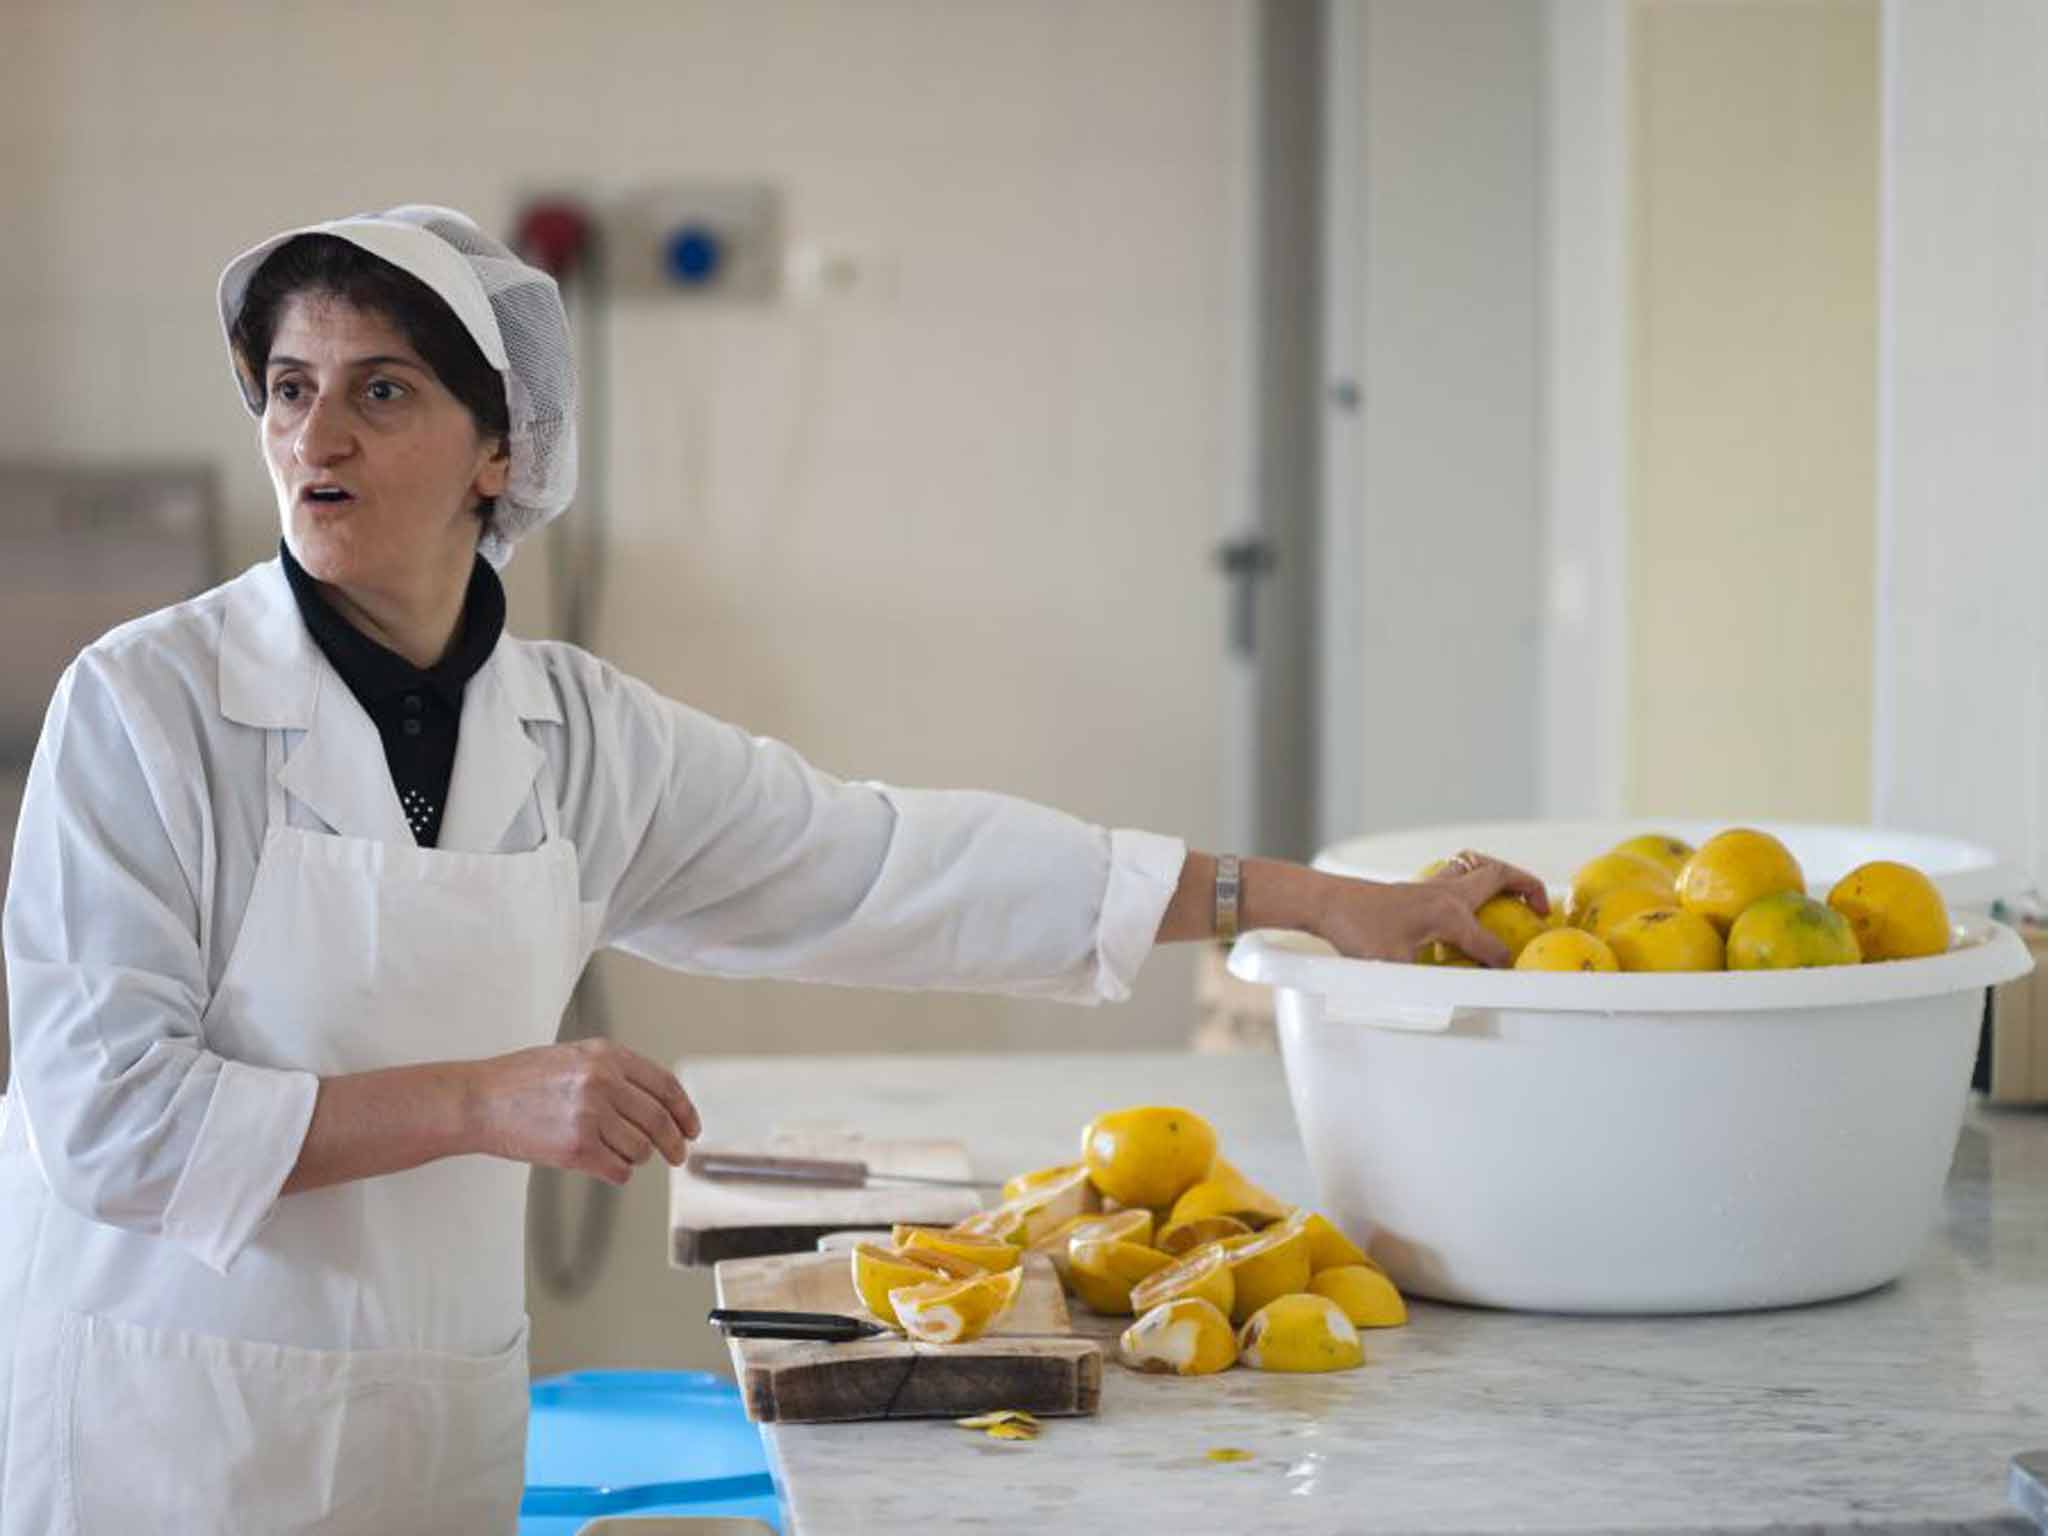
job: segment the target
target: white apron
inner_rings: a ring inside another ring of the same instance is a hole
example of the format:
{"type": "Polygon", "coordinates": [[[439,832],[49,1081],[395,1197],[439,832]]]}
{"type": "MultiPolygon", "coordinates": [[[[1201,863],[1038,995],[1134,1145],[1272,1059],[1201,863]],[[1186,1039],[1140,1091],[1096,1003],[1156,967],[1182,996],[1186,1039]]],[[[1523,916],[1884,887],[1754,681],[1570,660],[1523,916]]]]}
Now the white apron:
{"type": "MultiPolygon", "coordinates": [[[[48,1207],[38,1260],[65,1267],[61,1295],[120,1299],[96,1309],[23,1317],[4,1523],[7,1536],[131,1536],[135,1533],[510,1533],[522,1491],[527,1408],[524,1224],[527,1167],[471,1155],[284,1199],[224,1276],[166,1242],[137,1238],[48,1207]]],[[[233,1059],[330,1075],[430,1061],[484,1057],[552,1041],[582,962],[575,848],[561,837],[544,774],[537,784],[545,842],[529,854],[460,853],[302,830],[287,825],[280,730],[270,732],[266,839],[246,915],[203,1026],[210,1047],[233,1059]]]]}

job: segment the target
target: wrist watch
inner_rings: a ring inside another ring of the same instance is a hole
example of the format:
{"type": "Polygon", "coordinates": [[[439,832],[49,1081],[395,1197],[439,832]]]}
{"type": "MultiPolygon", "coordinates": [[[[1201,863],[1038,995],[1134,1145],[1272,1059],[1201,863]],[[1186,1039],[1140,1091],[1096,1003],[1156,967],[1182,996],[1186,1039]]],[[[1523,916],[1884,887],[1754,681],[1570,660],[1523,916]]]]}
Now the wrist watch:
{"type": "Polygon", "coordinates": [[[1214,932],[1217,940],[1227,943],[1236,939],[1239,931],[1239,906],[1241,886],[1241,869],[1239,855],[1220,855],[1216,864],[1214,932]]]}

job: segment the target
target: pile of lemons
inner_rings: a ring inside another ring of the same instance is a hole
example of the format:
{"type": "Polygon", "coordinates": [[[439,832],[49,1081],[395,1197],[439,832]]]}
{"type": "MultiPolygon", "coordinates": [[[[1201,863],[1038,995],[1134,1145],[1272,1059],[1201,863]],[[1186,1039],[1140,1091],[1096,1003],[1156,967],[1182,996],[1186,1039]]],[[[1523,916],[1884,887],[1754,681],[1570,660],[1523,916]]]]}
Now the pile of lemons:
{"type": "MultiPolygon", "coordinates": [[[[1951,943],[1951,922],[1939,890],[1924,873],[1900,862],[1874,861],[1861,865],[1835,884],[1824,903],[1809,896],[1801,865],[1780,840],[1760,830],[1736,828],[1719,832],[1697,848],[1660,832],[1631,838],[1586,863],[1574,876],[1568,904],[1541,917],[1518,896],[1497,896],[1478,909],[1479,922],[1507,945],[1517,969],[1551,971],[1689,971],[1783,969],[1900,960],[1946,953],[1951,943]]],[[[1424,964],[1469,965],[1474,963],[1451,945],[1427,945],[1416,958],[1424,964]]],[[[1445,867],[1440,863],[1421,871],[1428,879],[1445,867]]]]}
{"type": "Polygon", "coordinates": [[[874,1317],[924,1343],[956,1343],[979,1337],[1002,1318],[1016,1300],[1027,1255],[1047,1257],[1069,1293],[1099,1315],[1136,1318],[1120,1338],[1120,1358],[1133,1369],[1187,1376],[1212,1374],[1238,1363],[1271,1371],[1321,1372],[1364,1364],[1360,1328],[1401,1326],[1407,1320],[1404,1300],[1378,1264],[1323,1216],[1288,1205],[1250,1182],[1219,1154],[1215,1130],[1202,1116],[1181,1107],[1134,1106],[1099,1115],[1082,1130],[1081,1160],[1022,1173],[1004,1184],[1002,1203],[948,1228],[898,1226],[889,1244],[861,1243],[852,1248],[853,1287],[874,1317]]]}

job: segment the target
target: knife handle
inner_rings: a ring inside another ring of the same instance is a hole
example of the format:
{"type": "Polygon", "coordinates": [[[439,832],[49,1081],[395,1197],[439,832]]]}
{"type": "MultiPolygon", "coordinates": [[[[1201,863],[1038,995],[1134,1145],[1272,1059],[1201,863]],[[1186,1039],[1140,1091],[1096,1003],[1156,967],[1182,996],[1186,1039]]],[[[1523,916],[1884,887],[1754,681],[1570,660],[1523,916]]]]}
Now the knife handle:
{"type": "Polygon", "coordinates": [[[697,1176],[717,1180],[744,1180],[839,1188],[866,1188],[869,1170],[864,1162],[797,1158],[693,1150],[686,1163],[688,1170],[697,1176]]]}

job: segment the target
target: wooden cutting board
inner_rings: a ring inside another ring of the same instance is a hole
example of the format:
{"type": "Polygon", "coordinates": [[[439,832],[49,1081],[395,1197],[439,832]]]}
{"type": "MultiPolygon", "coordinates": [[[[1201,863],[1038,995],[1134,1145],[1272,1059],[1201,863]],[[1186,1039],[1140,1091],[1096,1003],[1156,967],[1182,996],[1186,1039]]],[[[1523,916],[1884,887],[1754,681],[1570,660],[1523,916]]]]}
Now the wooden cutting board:
{"type": "MultiPolygon", "coordinates": [[[[1099,1405],[1103,1354],[1099,1340],[1076,1335],[1056,1273],[1043,1257],[1028,1258],[1019,1298],[994,1331],[977,1340],[957,1345],[919,1345],[898,1337],[837,1344],[735,1339],[728,1343],[749,1416],[756,1422],[824,1422],[967,1415],[1006,1407],[1044,1415],[1093,1414],[1099,1405]]],[[[853,1288],[849,1255],[835,1252],[722,1261],[714,1271],[719,1306],[731,1308],[796,1310],[868,1316],[853,1288]]]]}
{"type": "MultiPolygon", "coordinates": [[[[812,1252],[822,1234],[852,1228],[887,1228],[899,1222],[947,1226],[979,1209],[982,1201],[973,1190],[904,1185],[838,1189],[695,1178],[687,1164],[671,1172],[671,1261],[684,1268],[757,1255],[812,1252]]],[[[969,1179],[974,1172],[963,1144],[948,1140],[871,1140],[847,1133],[784,1132],[750,1142],[719,1141],[720,1150],[810,1158],[865,1161],[872,1172],[969,1179]]]]}

